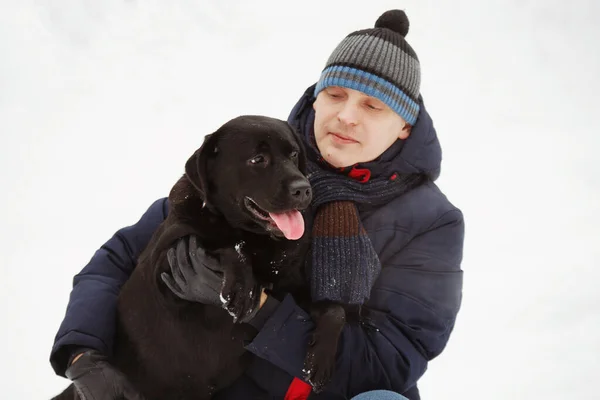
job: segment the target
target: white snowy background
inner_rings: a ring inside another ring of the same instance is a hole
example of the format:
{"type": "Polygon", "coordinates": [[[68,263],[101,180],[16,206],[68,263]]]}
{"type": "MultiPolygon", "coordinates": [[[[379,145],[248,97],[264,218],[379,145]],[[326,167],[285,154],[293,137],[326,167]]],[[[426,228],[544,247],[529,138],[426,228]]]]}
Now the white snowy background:
{"type": "Polygon", "coordinates": [[[0,213],[0,351],[2,399],[50,399],[68,383],[54,375],[47,358],[65,310],[73,276],[87,263],[93,252],[119,228],[136,222],[153,200],[167,195],[191,152],[201,144],[203,136],[238,114],[264,114],[284,118],[305,88],[315,82],[331,50],[350,31],[370,27],[385,9],[405,8],[412,23],[408,39],[421,59],[424,97],[444,148],[444,163],[439,185],[466,216],[464,303],[453,335],[444,353],[432,362],[420,384],[423,399],[598,399],[600,371],[600,161],[600,37],[598,1],[407,0],[403,1],[250,1],[0,0],[0,213]]]}

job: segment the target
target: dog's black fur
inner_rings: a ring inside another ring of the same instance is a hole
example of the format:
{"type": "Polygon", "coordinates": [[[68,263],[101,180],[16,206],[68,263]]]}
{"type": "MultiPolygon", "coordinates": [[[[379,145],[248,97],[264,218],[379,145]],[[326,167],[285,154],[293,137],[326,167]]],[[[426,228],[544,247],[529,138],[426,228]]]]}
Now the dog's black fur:
{"type": "MultiPolygon", "coordinates": [[[[230,121],[205,139],[203,144],[186,163],[185,173],[174,186],[169,194],[170,212],[142,254],[132,275],[119,294],[117,334],[112,364],[121,370],[147,399],[207,399],[216,391],[229,385],[243,373],[251,357],[244,349],[245,341],[252,337],[254,328],[247,324],[233,322],[231,313],[241,316],[257,305],[260,298],[256,285],[273,288],[273,293],[291,293],[306,299],[306,279],[303,274],[308,232],[299,240],[286,240],[272,224],[249,211],[248,197],[263,210],[274,212],[307,208],[311,199],[310,187],[307,179],[305,153],[301,142],[286,122],[270,118],[255,116],[242,116],[230,121]],[[184,301],[176,297],[161,280],[161,273],[170,271],[165,252],[180,238],[191,234],[196,235],[202,247],[225,267],[223,297],[230,298],[227,311],[222,308],[184,301]]],[[[59,398],[78,398],[71,385],[59,398]]]]}

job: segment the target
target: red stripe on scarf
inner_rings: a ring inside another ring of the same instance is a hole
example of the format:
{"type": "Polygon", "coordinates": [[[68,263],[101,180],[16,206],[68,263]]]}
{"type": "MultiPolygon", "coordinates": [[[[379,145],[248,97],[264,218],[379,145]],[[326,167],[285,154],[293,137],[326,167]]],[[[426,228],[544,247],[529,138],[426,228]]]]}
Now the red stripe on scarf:
{"type": "Polygon", "coordinates": [[[310,385],[295,377],[292,381],[284,398],[284,400],[306,400],[310,394],[312,389],[310,385]]]}

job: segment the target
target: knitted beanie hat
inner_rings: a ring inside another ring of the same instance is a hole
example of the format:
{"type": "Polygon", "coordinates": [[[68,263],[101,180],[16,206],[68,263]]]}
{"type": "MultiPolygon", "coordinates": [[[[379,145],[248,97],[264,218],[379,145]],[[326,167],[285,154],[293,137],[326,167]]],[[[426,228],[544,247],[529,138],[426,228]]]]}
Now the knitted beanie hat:
{"type": "Polygon", "coordinates": [[[418,99],[420,87],[420,64],[416,54],[405,39],[409,29],[409,21],[404,11],[398,10],[391,10],[382,14],[376,22],[374,28],[361,30],[351,33],[343,39],[330,56],[316,86],[314,94],[315,98],[324,89],[330,86],[338,86],[360,91],[381,101],[402,117],[410,126],[415,124],[419,111],[418,99]]]}

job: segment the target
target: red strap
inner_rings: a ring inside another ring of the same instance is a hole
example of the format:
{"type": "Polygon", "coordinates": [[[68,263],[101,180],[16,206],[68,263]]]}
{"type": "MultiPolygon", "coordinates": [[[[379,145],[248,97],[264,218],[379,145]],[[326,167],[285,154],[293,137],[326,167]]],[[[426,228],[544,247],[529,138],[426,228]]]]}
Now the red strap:
{"type": "Polygon", "coordinates": [[[311,393],[312,387],[308,384],[301,380],[296,377],[294,377],[293,381],[292,381],[284,398],[284,400],[306,400],[311,393]]]}
{"type": "Polygon", "coordinates": [[[357,168],[355,165],[350,171],[348,175],[352,178],[359,181],[359,182],[364,183],[368,182],[371,176],[371,172],[369,169],[363,168],[357,168]]]}

